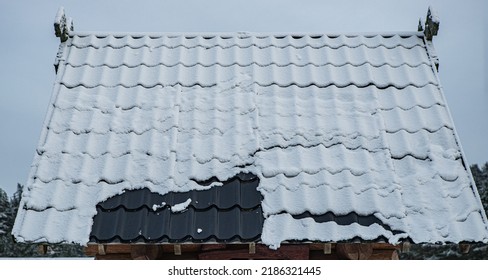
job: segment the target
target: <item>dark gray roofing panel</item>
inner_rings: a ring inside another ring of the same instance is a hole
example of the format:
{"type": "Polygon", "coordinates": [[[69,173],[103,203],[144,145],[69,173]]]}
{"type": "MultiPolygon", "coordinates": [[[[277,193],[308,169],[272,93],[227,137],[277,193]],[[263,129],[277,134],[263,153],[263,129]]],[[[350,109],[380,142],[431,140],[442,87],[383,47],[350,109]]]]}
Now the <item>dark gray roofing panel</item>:
{"type": "Polygon", "coordinates": [[[202,242],[211,241],[224,242],[237,241],[246,242],[259,240],[264,219],[261,206],[262,195],[256,189],[259,183],[258,177],[247,175],[240,175],[226,182],[220,187],[214,187],[208,190],[177,193],[169,193],[163,196],[151,192],[147,189],[133,190],[111,198],[97,205],[97,211],[89,241],[106,243],[113,242],[127,243],[138,242],[202,242]],[[185,202],[189,197],[192,201],[183,212],[172,212],[170,206],[185,202]],[[161,205],[167,203],[164,207],[152,207],[161,205]]]}
{"type": "Polygon", "coordinates": [[[143,189],[135,191],[127,191],[125,195],[121,195],[113,197],[99,204],[98,207],[107,210],[111,210],[123,207],[130,211],[137,210],[143,207],[152,209],[153,205],[160,205],[164,201],[168,206],[185,202],[189,197],[192,200],[190,204],[193,208],[201,210],[214,206],[220,209],[227,209],[237,206],[243,209],[250,209],[255,208],[261,203],[262,197],[260,193],[256,190],[259,182],[257,176],[244,175],[240,175],[223,183],[222,187],[213,187],[209,190],[203,191],[184,192],[180,193],[172,192],[162,196],[156,193],[152,193],[147,189],[143,189]],[[135,192],[138,194],[129,194],[135,192]]]}
{"type": "Polygon", "coordinates": [[[104,212],[99,208],[94,220],[90,241],[106,243],[115,242],[125,243],[140,242],[168,242],[172,243],[216,241],[226,242],[235,241],[256,241],[260,237],[264,218],[260,207],[249,211],[243,211],[237,207],[227,210],[221,210],[213,207],[203,211],[198,211],[191,207],[186,211],[178,213],[173,213],[168,208],[158,213],[146,208],[136,211],[128,211],[122,208],[112,211],[104,212]]]}

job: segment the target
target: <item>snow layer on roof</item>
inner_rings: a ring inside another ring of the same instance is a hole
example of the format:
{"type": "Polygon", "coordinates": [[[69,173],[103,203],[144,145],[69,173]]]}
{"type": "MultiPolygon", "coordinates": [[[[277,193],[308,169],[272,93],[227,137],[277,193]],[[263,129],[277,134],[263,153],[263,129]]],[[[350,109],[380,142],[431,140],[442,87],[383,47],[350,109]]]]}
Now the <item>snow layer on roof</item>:
{"type": "Polygon", "coordinates": [[[243,172],[252,172],[259,177],[263,211],[265,217],[262,242],[274,248],[287,240],[339,241],[357,237],[370,241],[382,237],[394,244],[407,237],[416,242],[488,241],[487,222],[478,196],[464,163],[453,125],[421,34],[414,33],[408,36],[331,36],[321,35],[279,36],[246,34],[198,36],[115,36],[73,35],[65,44],[54,92],[52,107],[49,111],[13,232],[18,241],[87,243],[97,203],[127,190],[145,188],[161,194],[211,188],[197,183],[215,177],[223,181],[243,172]],[[316,215],[331,212],[339,216],[353,212],[359,215],[375,215],[385,226],[338,225],[334,222],[320,223],[310,219],[296,219],[291,216],[306,212],[316,215]]]}

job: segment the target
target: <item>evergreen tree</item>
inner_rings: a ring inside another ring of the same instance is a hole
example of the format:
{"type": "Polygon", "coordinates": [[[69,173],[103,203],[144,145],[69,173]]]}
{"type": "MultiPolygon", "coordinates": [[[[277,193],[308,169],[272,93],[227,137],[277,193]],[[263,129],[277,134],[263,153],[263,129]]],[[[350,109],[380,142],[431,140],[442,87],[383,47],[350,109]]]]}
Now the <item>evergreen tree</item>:
{"type": "Polygon", "coordinates": [[[10,205],[8,196],[4,190],[0,188],[0,235],[4,235],[8,233],[9,231],[7,218],[7,214],[9,210],[10,205]]]}
{"type": "Polygon", "coordinates": [[[38,252],[38,244],[22,243],[15,242],[11,234],[11,233],[19,206],[22,194],[23,186],[17,183],[17,189],[10,200],[3,190],[0,189],[0,218],[0,225],[4,225],[4,227],[0,227],[0,229],[4,229],[4,233],[0,232],[0,257],[83,257],[83,247],[78,245],[65,244],[55,245],[48,245],[47,255],[43,255],[38,252]]]}

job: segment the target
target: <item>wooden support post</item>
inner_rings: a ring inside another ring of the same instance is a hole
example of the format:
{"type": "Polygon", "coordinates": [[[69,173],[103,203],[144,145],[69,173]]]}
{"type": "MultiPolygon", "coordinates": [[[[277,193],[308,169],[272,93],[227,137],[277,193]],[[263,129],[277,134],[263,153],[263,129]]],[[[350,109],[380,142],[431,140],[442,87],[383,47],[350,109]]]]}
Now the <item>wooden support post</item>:
{"type": "Polygon", "coordinates": [[[43,255],[47,254],[47,252],[48,246],[44,244],[42,244],[38,246],[38,250],[39,254],[43,255]]]}
{"type": "Polygon", "coordinates": [[[255,254],[256,252],[256,247],[254,242],[250,242],[252,243],[249,243],[249,254],[255,254]]]}
{"type": "Polygon", "coordinates": [[[106,255],[106,245],[100,244],[98,244],[98,255],[106,255]]]}
{"type": "Polygon", "coordinates": [[[323,253],[327,255],[331,254],[332,252],[332,247],[331,243],[324,243],[323,246],[323,253]]]}
{"type": "Polygon", "coordinates": [[[459,247],[459,251],[463,254],[468,254],[470,250],[470,244],[461,243],[457,246],[459,247]]]}
{"type": "Polygon", "coordinates": [[[392,260],[399,260],[399,256],[397,250],[395,250],[392,252],[391,259],[392,260]]]}
{"type": "Polygon", "coordinates": [[[402,247],[401,251],[405,253],[408,253],[409,252],[411,247],[411,243],[407,241],[405,241],[402,243],[402,247]]]}
{"type": "Polygon", "coordinates": [[[180,255],[182,254],[181,245],[179,244],[175,244],[174,247],[174,254],[179,256],[180,255]]]}

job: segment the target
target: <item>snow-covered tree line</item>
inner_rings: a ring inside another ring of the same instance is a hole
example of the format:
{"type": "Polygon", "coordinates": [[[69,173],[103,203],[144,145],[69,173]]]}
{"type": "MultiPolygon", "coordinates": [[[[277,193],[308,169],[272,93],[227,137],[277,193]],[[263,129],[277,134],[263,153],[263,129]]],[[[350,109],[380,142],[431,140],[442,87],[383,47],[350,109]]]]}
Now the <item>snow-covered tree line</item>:
{"type": "Polygon", "coordinates": [[[5,257],[79,257],[83,256],[83,249],[81,246],[73,245],[57,245],[49,246],[48,249],[47,254],[44,255],[39,253],[37,244],[33,244],[15,243],[11,233],[19,205],[23,186],[17,183],[17,190],[10,199],[6,192],[0,188],[0,258],[5,257]]]}

